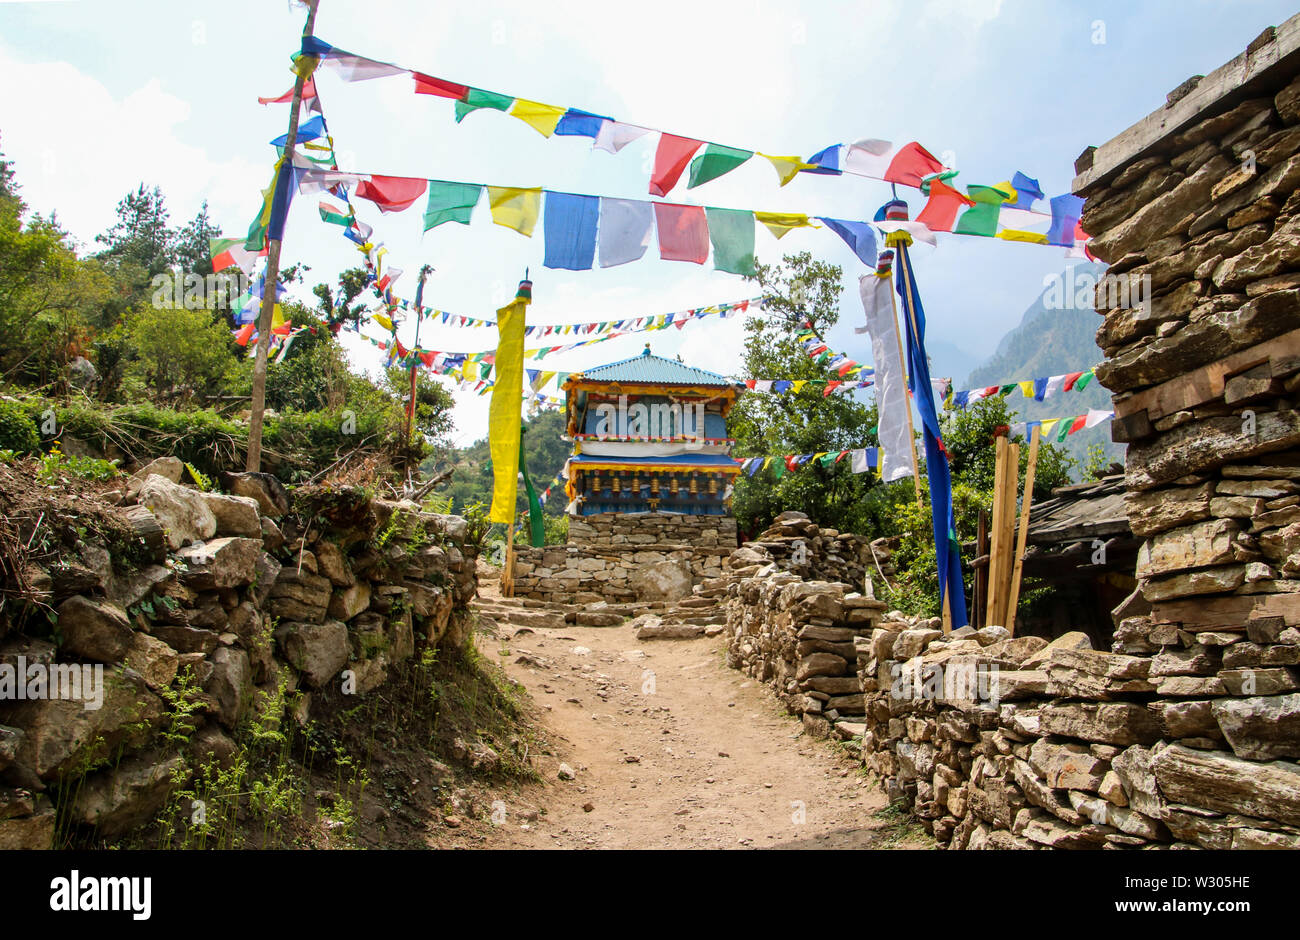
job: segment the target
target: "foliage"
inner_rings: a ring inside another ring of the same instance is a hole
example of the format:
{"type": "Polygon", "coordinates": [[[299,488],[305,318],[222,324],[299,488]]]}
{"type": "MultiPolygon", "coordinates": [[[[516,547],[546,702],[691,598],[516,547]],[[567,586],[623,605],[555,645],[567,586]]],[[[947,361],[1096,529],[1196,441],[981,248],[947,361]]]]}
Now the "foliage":
{"type": "Polygon", "coordinates": [[[40,448],[40,440],[37,423],[33,416],[28,414],[18,402],[0,400],[0,449],[23,455],[36,453],[40,448]]]}
{"type": "MultiPolygon", "coordinates": [[[[453,463],[456,469],[452,480],[442,492],[452,498],[452,511],[464,516],[470,504],[490,503],[493,489],[493,472],[487,439],[482,439],[459,451],[451,448],[439,448],[421,469],[431,474],[436,464],[453,463]]],[[[571,445],[564,440],[565,416],[562,411],[548,410],[538,413],[524,422],[522,444],[523,454],[530,478],[540,495],[547,488],[559,473],[570,454],[571,445]]],[[[542,509],[548,518],[564,515],[567,503],[562,486],[553,489],[542,509]]],[[[516,505],[516,513],[527,513],[526,492],[520,485],[516,505]]]]}
{"type": "Polygon", "coordinates": [[[62,452],[56,444],[52,450],[40,459],[36,477],[38,482],[49,485],[57,485],[69,476],[92,481],[104,481],[120,474],[115,462],[87,456],[70,456],[62,452]]]}
{"type": "Polygon", "coordinates": [[[137,375],[155,400],[183,401],[215,393],[235,366],[231,332],[207,310],[145,307],[130,314],[127,323],[128,338],[135,351],[136,361],[127,373],[137,375]]]}

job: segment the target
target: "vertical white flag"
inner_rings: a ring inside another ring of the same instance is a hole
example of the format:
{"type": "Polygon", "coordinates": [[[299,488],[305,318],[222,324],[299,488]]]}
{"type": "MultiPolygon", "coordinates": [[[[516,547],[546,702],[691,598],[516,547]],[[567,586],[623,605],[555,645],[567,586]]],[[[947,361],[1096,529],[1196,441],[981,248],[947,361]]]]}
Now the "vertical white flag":
{"type": "Polygon", "coordinates": [[[883,453],[880,469],[882,480],[889,482],[909,476],[914,472],[912,444],[909,440],[908,401],[903,365],[900,360],[898,332],[891,299],[892,279],[869,273],[859,277],[860,292],[866,318],[866,326],[872,341],[878,411],[878,436],[883,453]]]}

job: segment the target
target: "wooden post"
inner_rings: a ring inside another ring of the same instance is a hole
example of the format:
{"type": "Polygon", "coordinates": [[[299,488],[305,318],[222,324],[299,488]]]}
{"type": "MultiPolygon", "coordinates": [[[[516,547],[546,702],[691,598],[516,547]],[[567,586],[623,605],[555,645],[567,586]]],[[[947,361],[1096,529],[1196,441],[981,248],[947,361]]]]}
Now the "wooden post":
{"type": "MultiPolygon", "coordinates": [[[[282,239],[270,239],[268,243],[267,265],[264,279],[262,303],[258,323],[258,338],[254,364],[248,450],[246,458],[246,471],[260,471],[264,419],[266,378],[271,326],[277,292],[282,239]]],[[[280,172],[292,172],[292,158],[296,147],[300,108],[306,79],[300,72],[296,78],[292,100],[284,156],[285,164],[280,167],[280,172]]],[[[303,34],[304,38],[312,36],[320,0],[307,0],[309,11],[303,34]]]]}
{"type": "Polygon", "coordinates": [[[983,626],[993,625],[999,602],[1001,543],[1003,504],[1002,491],[1004,476],[1004,463],[1007,440],[999,435],[995,440],[995,468],[991,531],[987,581],[987,598],[983,626]]]}
{"type": "Polygon", "coordinates": [[[971,616],[972,624],[985,625],[984,618],[987,607],[989,535],[989,516],[982,508],[978,514],[976,548],[976,559],[984,558],[984,564],[974,567],[973,602],[971,616]]]}
{"type": "Polygon", "coordinates": [[[1023,563],[1026,548],[1036,464],[1040,440],[1040,426],[1035,425],[1032,430],[1020,519],[1020,530],[1018,535],[1012,580],[1008,597],[1008,609],[1006,627],[1014,637],[1017,604],[1019,596],[1023,563]]]}
{"type": "Polygon", "coordinates": [[[418,353],[419,334],[423,313],[422,297],[424,285],[428,275],[432,270],[432,265],[425,264],[420,270],[415,305],[417,319],[412,351],[412,360],[406,428],[405,433],[407,446],[409,449],[413,430],[413,423],[416,406],[417,382],[419,362],[418,353]]]}
{"type": "Polygon", "coordinates": [[[513,519],[507,532],[506,553],[501,578],[501,592],[503,597],[514,597],[514,563],[515,553],[513,541],[517,519],[513,519]]]}
{"type": "Polygon", "coordinates": [[[1019,477],[1019,445],[1008,442],[1006,450],[1005,478],[1003,482],[1003,495],[1004,503],[1003,512],[1002,557],[1000,565],[999,606],[997,623],[1004,626],[1008,617],[1008,606],[1010,585],[1014,554],[1016,515],[1017,486],[1019,477]]]}

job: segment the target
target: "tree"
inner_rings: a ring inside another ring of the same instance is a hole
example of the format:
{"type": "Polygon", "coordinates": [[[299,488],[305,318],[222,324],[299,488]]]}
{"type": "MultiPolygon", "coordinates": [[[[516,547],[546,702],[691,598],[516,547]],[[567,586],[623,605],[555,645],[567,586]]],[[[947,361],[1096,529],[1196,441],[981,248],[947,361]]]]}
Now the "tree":
{"type": "Polygon", "coordinates": [[[169,215],[162,192],[157,186],[148,191],[142,182],[136,191],[128,193],[117,205],[117,220],[108,231],[96,236],[96,242],[106,247],[99,255],[106,260],[120,266],[131,266],[144,272],[146,281],[172,268],[177,256],[176,234],[168,226],[169,215]]]}
{"type": "Polygon", "coordinates": [[[350,323],[354,329],[358,329],[366,307],[365,302],[355,302],[365,291],[369,284],[369,273],[361,268],[352,268],[344,271],[339,275],[336,289],[324,283],[318,284],[313,288],[313,292],[320,301],[322,311],[331,326],[335,330],[344,323],[350,323]]]}
{"type": "Polygon", "coordinates": [[[200,209],[194,218],[173,235],[174,260],[182,272],[198,274],[204,276],[213,274],[210,249],[210,239],[220,236],[221,229],[212,223],[208,213],[208,204],[205,199],[200,209]]]}
{"type": "Polygon", "coordinates": [[[189,401],[196,397],[216,392],[236,363],[230,331],[207,310],[145,307],[134,312],[127,320],[127,335],[137,357],[128,370],[140,378],[156,399],[189,401]]]}
{"type": "MultiPolygon", "coordinates": [[[[782,265],[757,265],[756,279],[763,291],[764,311],[746,322],[744,378],[810,380],[799,392],[743,395],[729,417],[729,429],[736,442],[737,457],[830,452],[875,445],[876,407],[850,394],[824,395],[825,381],[837,376],[806,354],[795,338],[799,330],[810,330],[820,339],[838,320],[841,268],[817,261],[807,252],[784,257],[782,265]]],[[[757,532],[784,510],[801,510],[820,524],[861,532],[868,519],[866,507],[870,486],[879,481],[875,474],[853,474],[847,461],[827,461],[777,475],[782,468],[770,468],[737,479],[732,508],[743,531],[757,532]]]]}

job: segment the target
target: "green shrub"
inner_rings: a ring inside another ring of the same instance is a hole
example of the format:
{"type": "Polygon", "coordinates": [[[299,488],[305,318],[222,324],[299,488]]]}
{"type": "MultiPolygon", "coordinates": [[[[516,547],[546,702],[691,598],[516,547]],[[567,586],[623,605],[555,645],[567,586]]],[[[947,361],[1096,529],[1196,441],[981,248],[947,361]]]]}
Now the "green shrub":
{"type": "Polygon", "coordinates": [[[18,454],[35,454],[40,448],[40,439],[36,422],[18,402],[0,401],[0,449],[13,451],[18,454]]]}

